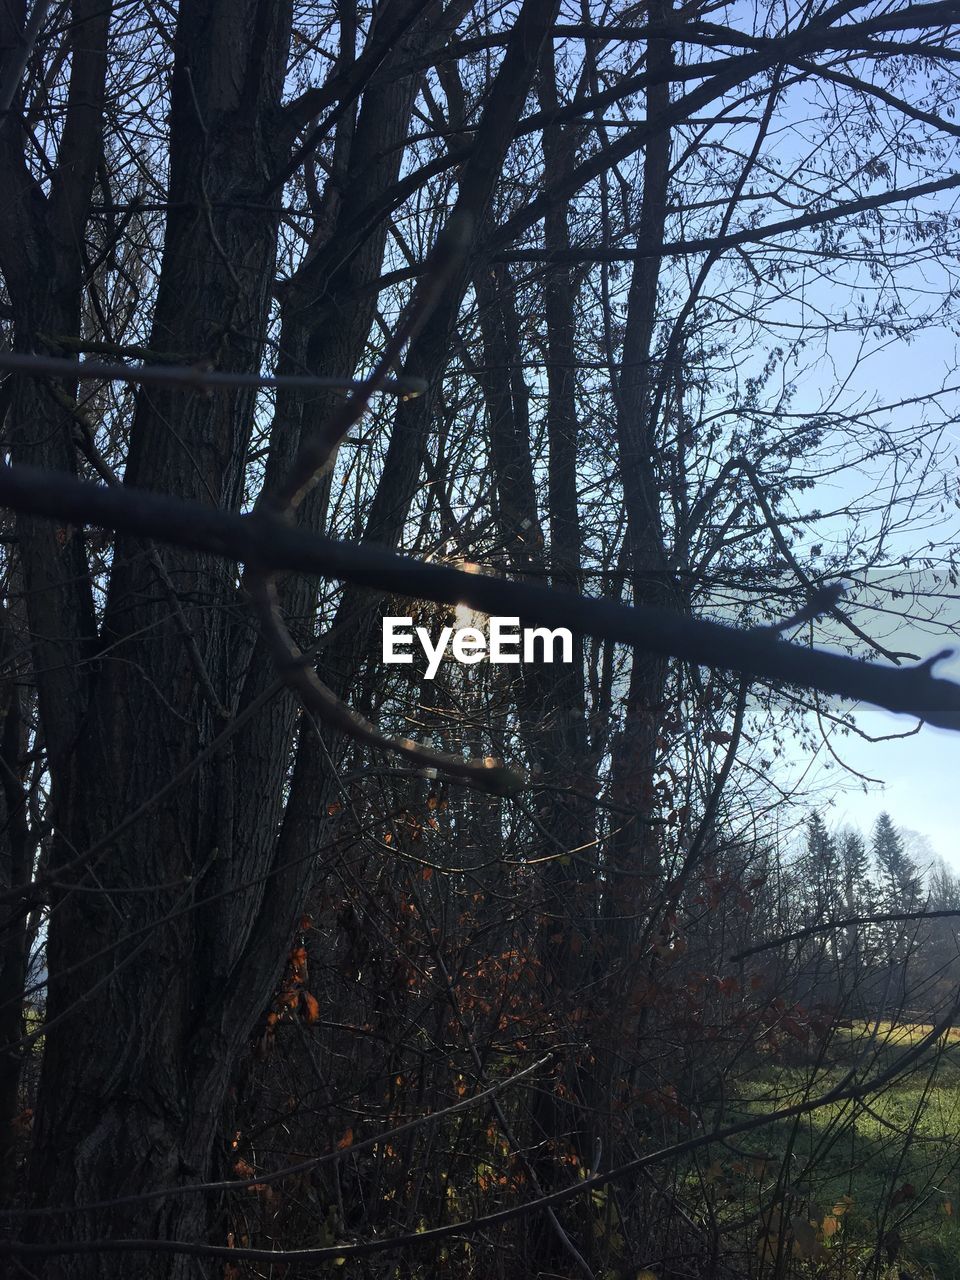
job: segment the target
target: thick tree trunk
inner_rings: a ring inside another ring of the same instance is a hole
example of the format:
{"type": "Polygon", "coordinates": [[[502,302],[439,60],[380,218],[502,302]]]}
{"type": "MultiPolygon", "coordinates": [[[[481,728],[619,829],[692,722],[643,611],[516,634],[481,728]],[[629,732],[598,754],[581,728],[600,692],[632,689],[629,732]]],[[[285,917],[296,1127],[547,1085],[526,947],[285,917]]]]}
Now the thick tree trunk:
{"type": "MultiPolygon", "coordinates": [[[[424,379],[428,392],[398,404],[380,481],[369,507],[363,540],[391,547],[400,543],[420,475],[433,418],[436,388],[451,357],[451,334],[470,277],[469,251],[435,310],[411,345],[404,364],[404,373],[424,379]]],[[[490,91],[477,131],[473,153],[461,172],[459,194],[453,211],[470,219],[475,229],[480,226],[532,81],[540,48],[557,9],[555,0],[526,0],[514,27],[503,60],[490,91]]],[[[286,856],[317,843],[323,809],[333,783],[329,763],[337,757],[334,738],[322,744],[314,732],[301,736],[279,846],[286,856]]],[[[347,586],[334,625],[337,643],[324,652],[325,675],[332,687],[342,691],[348,687],[360,654],[365,654],[375,617],[376,601],[368,591],[347,586]]]]}
{"type": "MultiPolygon", "coordinates": [[[[628,992],[645,970],[647,959],[637,955],[637,944],[657,907],[663,869],[658,828],[648,820],[656,814],[655,771],[665,711],[667,660],[634,648],[621,730],[612,745],[610,794],[616,826],[605,848],[603,952],[598,964],[605,993],[602,1028],[595,1041],[596,1061],[587,1085],[606,1159],[614,1164],[624,1156],[621,1102],[635,1079],[637,1052],[630,1032],[628,992]]],[[[655,416],[654,393],[657,377],[655,338],[661,265],[658,251],[664,240],[672,131],[666,126],[647,143],[644,154],[642,195],[637,241],[641,256],[634,264],[629,292],[616,411],[619,472],[626,518],[626,538],[633,603],[669,608],[672,604],[662,513],[663,469],[659,458],[660,426],[655,416]]],[[[673,59],[669,41],[650,39],[647,46],[647,69],[654,81],[646,90],[646,119],[653,120],[667,112],[670,100],[668,78],[673,59]]],[[[648,12],[652,23],[666,23],[673,10],[669,0],[654,0],[648,12]]]]}
{"type": "MultiPolygon", "coordinates": [[[[220,1017],[223,989],[251,928],[250,903],[240,891],[204,909],[202,900],[256,874],[249,833],[236,830],[223,763],[210,760],[134,828],[112,841],[110,832],[194,759],[224,724],[236,697],[238,673],[232,668],[231,615],[241,606],[232,569],[212,557],[166,551],[121,538],[116,545],[98,666],[65,665],[90,690],[68,769],[50,754],[55,783],[61,775],[57,857],[63,863],[99,841],[105,846],[80,874],[81,891],[64,890],[53,904],[48,939],[48,1022],[31,1177],[34,1204],[69,1205],[143,1192],[210,1175],[215,1165],[216,1134],[233,1059],[260,1007],[255,1003],[228,1026],[220,1017]]],[[[274,143],[289,29],[289,6],[251,0],[244,4],[199,0],[180,7],[171,111],[170,210],[151,341],[154,349],[193,352],[224,370],[258,370],[276,253],[276,213],[243,207],[277,164],[274,143]]],[[[178,390],[151,389],[138,398],[125,480],[229,508],[238,505],[253,411],[251,394],[205,397],[178,390]]],[[[208,1201],[186,1196],[58,1219],[58,1235],[86,1239],[115,1235],[205,1238],[208,1201]]],[[[50,1260],[46,1275],[79,1278],[129,1275],[131,1259],[85,1255],[50,1260]]],[[[140,1276],[195,1274],[195,1263],[146,1257],[136,1263],[140,1276]]],[[[273,789],[279,789],[285,764],[277,760],[273,789]]],[[[42,1220],[33,1223],[33,1238],[48,1235],[42,1220]]],[[[52,633],[31,615],[33,633],[52,633]]]]}

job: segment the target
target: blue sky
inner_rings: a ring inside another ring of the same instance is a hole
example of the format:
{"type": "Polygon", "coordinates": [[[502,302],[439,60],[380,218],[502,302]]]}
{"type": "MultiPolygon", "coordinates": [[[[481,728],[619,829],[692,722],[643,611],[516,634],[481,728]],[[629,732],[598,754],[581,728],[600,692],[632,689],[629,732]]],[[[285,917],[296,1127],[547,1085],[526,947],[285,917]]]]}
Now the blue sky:
{"type": "MultiPolygon", "coordinates": [[[[859,743],[851,747],[845,743],[838,753],[856,767],[886,780],[883,789],[872,787],[866,796],[861,789],[835,796],[831,823],[848,823],[866,831],[882,809],[886,809],[897,824],[927,836],[936,852],[941,855],[956,872],[960,872],[960,735],[924,726],[914,737],[872,744],[859,743]]],[[[878,734],[902,731],[904,719],[871,709],[860,716],[861,724],[869,733],[878,734]]],[[[960,664],[954,663],[954,676],[960,679],[960,664]]]]}
{"type": "MultiPolygon", "coordinates": [[[[881,782],[866,783],[843,770],[823,748],[813,761],[795,751],[785,766],[785,775],[804,776],[804,786],[812,791],[829,826],[849,824],[868,832],[880,811],[887,810],[897,825],[927,836],[934,850],[960,873],[960,734],[923,725],[916,733],[917,720],[861,705],[855,715],[861,730],[880,741],[869,742],[852,734],[830,738],[835,754],[859,773],[881,782]]],[[[957,382],[957,340],[946,327],[930,328],[915,344],[895,343],[857,369],[855,379],[866,394],[887,402],[912,395],[942,382],[957,382]]],[[[960,589],[947,588],[939,621],[921,626],[853,613],[864,629],[890,646],[927,657],[948,646],[960,647],[960,589]]],[[[930,540],[957,541],[958,511],[948,504],[941,525],[905,531],[900,540],[904,550],[916,551],[930,540]]],[[[936,675],[960,682],[960,654],[937,665],[936,675]]],[[[960,430],[949,424],[944,428],[945,444],[953,443],[960,454],[960,430]]],[[[920,586],[933,586],[920,574],[920,586]]],[[[954,470],[950,477],[955,485],[960,475],[954,470]]],[[[951,396],[955,413],[957,396],[951,396]]]]}

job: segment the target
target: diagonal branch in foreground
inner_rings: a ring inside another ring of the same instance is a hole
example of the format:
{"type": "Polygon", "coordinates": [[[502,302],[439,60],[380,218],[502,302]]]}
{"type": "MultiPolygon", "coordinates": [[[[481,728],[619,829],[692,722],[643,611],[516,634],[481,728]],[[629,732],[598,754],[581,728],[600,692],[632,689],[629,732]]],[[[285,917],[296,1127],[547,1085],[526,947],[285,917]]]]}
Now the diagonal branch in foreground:
{"type": "Polygon", "coordinates": [[[960,730],[960,685],[933,675],[933,666],[950,653],[943,650],[913,667],[894,668],[775,639],[762,629],[746,630],[653,607],[628,606],[535,585],[421,562],[375,546],[337,541],[287,525],[267,515],[241,515],[145,491],[105,487],[76,480],[66,474],[22,466],[0,466],[0,505],[67,524],[93,525],[214,554],[269,570],[311,573],[348,581],[383,592],[449,604],[461,603],[486,614],[517,615],[529,623],[560,627],[709,667],[738,671],[752,678],[785,683],[866,702],[952,730],[960,730]]]}
{"type": "Polygon", "coordinates": [[[390,1129],[377,1132],[358,1142],[270,1171],[265,1171],[248,1178],[195,1183],[160,1188],[153,1191],[96,1202],[28,1209],[0,1209],[0,1220],[7,1218],[47,1218],[121,1207],[185,1195],[243,1191],[281,1182],[287,1178],[308,1172],[325,1165],[349,1159],[415,1131],[427,1128],[493,1099],[518,1085],[549,1064],[555,1056],[555,1051],[551,1051],[526,1067],[445,1108],[417,1116],[390,1129]]]}
{"type": "MultiPolygon", "coordinates": [[[[284,621],[276,584],[277,567],[263,561],[247,564],[243,583],[260,617],[262,629],[282,678],[298,696],[304,708],[356,740],[383,751],[401,754],[422,767],[443,771],[485,791],[506,795],[521,789],[525,780],[492,757],[468,760],[432,749],[407,738],[388,738],[338,696],[303,657],[284,621]]],[[[303,441],[286,475],[274,489],[261,492],[255,513],[290,524],[305,496],[332,464],[342,440],[363,414],[372,395],[384,387],[405,346],[415,338],[438,301],[471,242],[473,221],[468,215],[454,211],[440,236],[422,279],[369,377],[340,405],[323,428],[303,441]]]]}

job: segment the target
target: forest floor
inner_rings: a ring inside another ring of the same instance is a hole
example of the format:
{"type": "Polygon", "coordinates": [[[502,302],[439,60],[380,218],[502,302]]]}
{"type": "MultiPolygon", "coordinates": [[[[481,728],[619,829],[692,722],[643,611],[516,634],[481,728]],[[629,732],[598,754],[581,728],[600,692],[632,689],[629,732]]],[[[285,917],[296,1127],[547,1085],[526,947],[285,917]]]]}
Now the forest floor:
{"type": "MultiPolygon", "coordinates": [[[[859,1102],[836,1102],[803,1116],[779,1122],[747,1136],[737,1150],[699,1170],[707,1200],[713,1204],[718,1223],[739,1224],[749,1233],[749,1246],[774,1269],[783,1250],[810,1262],[809,1274],[849,1277],[870,1274],[960,1280],[960,1028],[955,1028],[903,1078],[859,1102]],[[782,1206],[771,1214],[770,1203],[782,1206]]],[[[855,1067],[860,1080],[881,1074],[903,1051],[931,1029],[926,1025],[858,1025],[838,1034],[816,1062],[812,1051],[801,1065],[764,1065],[741,1078],[733,1111],[742,1116],[756,1115],[827,1091],[855,1067]]]]}

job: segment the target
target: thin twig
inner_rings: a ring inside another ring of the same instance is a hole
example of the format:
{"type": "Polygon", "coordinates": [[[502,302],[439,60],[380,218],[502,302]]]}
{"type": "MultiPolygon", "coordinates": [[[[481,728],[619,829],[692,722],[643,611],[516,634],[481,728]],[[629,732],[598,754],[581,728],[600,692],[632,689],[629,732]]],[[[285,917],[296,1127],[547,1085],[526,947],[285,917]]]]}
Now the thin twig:
{"type": "Polygon", "coordinates": [[[447,1107],[415,1118],[342,1148],[269,1172],[259,1173],[249,1178],[195,1183],[156,1189],[152,1191],[109,1200],[71,1205],[22,1210],[0,1210],[0,1217],[25,1217],[36,1218],[62,1216],[128,1206],[190,1194],[234,1192],[274,1183],[359,1154],[418,1129],[423,1128],[477,1106],[512,1088],[550,1063],[554,1056],[552,1051],[504,1080],[495,1082],[482,1090],[447,1107]]]}
{"type": "Polygon", "coordinates": [[[17,1240],[0,1240],[0,1255],[39,1256],[88,1253],[147,1252],[278,1263],[342,1261],[381,1252],[431,1244],[455,1236],[469,1237],[483,1230],[575,1199],[599,1187],[634,1175],[648,1167],[784,1120],[806,1115],[833,1103],[864,1098],[899,1077],[951,1028],[960,1008],[957,1000],[922,1039],[906,1050],[887,1068],[858,1084],[853,1071],[847,1073],[836,1086],[820,1095],[679,1141],[631,1160],[605,1172],[592,1174],[571,1186],[527,1202],[473,1218],[403,1235],[343,1245],[291,1250],[276,1250],[221,1246],[160,1239],[106,1239],[32,1244],[17,1240]]]}

